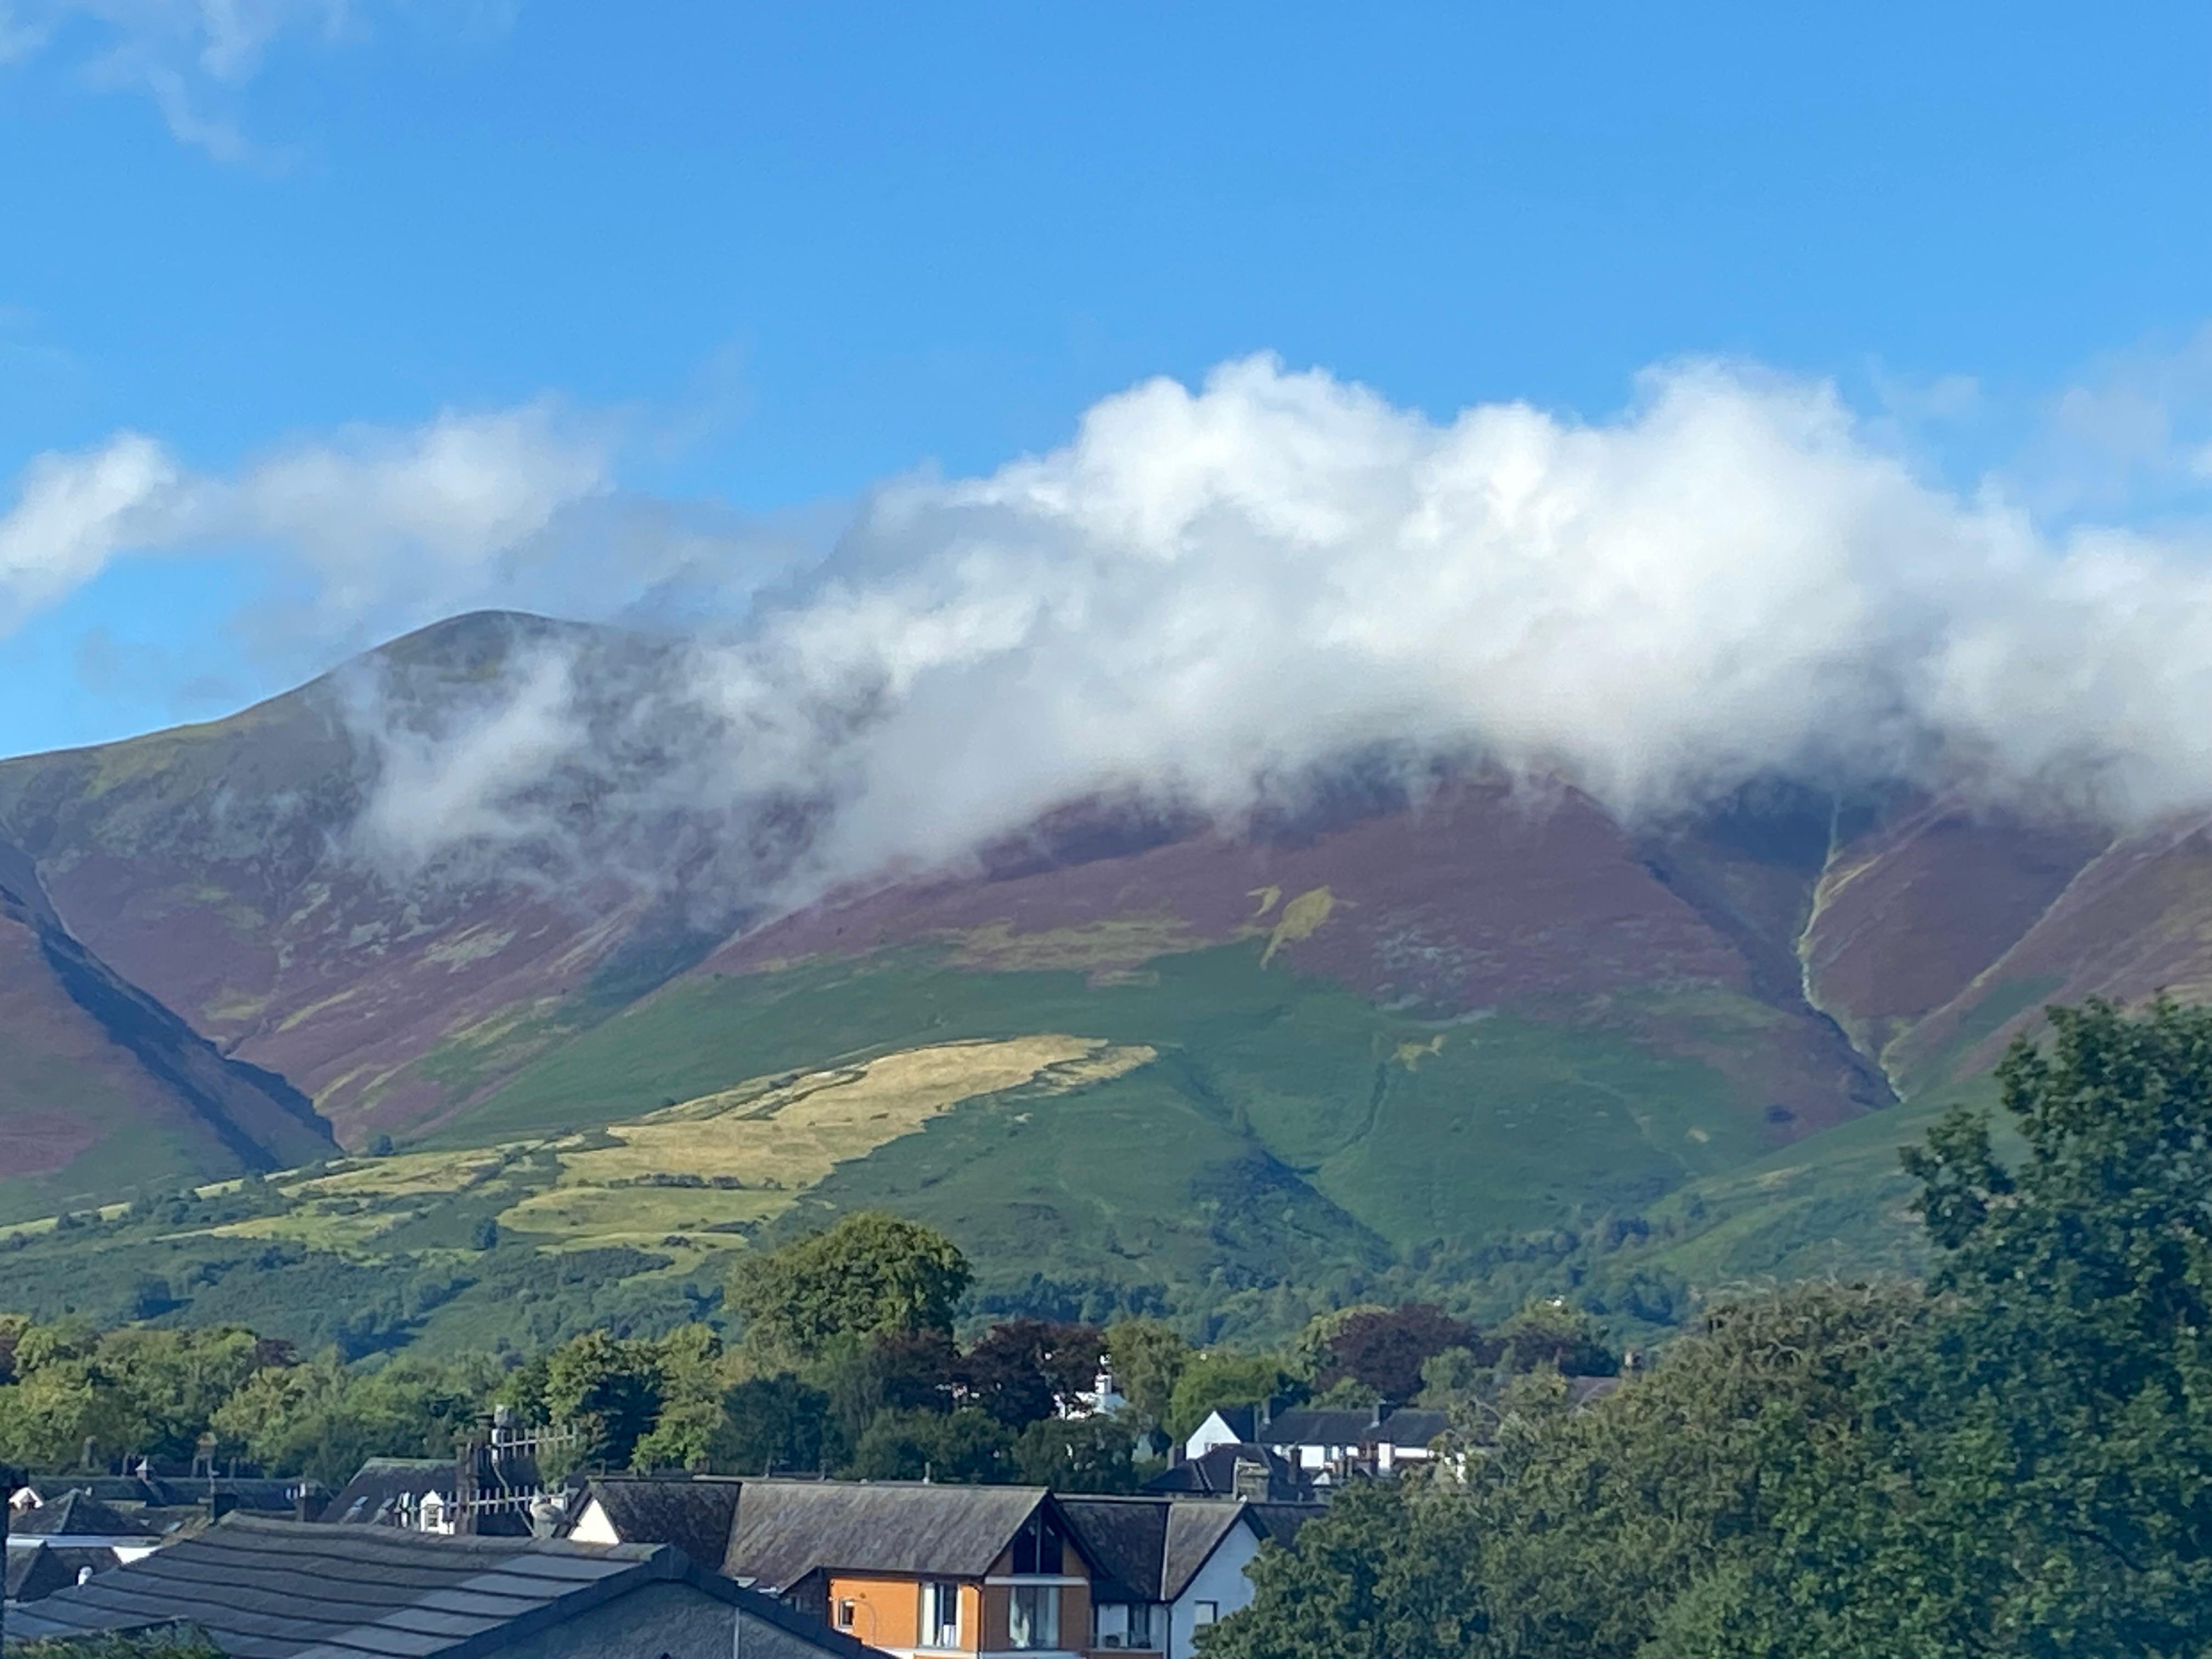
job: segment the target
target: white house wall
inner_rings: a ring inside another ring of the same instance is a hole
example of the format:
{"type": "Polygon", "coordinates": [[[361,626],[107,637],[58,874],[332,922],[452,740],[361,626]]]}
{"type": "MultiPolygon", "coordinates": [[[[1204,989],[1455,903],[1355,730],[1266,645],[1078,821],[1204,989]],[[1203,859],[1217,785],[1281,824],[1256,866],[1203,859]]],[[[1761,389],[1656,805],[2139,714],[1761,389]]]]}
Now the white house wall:
{"type": "Polygon", "coordinates": [[[1255,1592],[1244,1571],[1259,1552],[1260,1544],[1247,1525],[1234,1525],[1183,1593],[1169,1609],[1169,1639],[1165,1659],[1189,1659],[1194,1651],[1196,1606],[1204,1601],[1217,1603],[1220,1618],[1250,1605],[1255,1592]]]}
{"type": "Polygon", "coordinates": [[[1221,1418],[1218,1412],[1211,1413],[1192,1434],[1185,1443],[1185,1457],[1194,1462],[1216,1447],[1238,1443],[1239,1437],[1221,1418]]]}

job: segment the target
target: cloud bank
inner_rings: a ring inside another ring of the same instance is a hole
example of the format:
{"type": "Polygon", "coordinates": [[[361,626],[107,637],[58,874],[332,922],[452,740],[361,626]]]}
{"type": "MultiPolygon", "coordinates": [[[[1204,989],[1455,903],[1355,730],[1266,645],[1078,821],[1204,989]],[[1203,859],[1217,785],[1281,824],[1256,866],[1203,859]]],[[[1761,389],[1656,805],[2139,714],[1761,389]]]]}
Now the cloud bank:
{"type": "Polygon", "coordinates": [[[714,870],[757,901],[789,904],[872,872],[945,863],[1071,800],[1127,796],[1233,822],[1350,756],[1475,760],[1580,786],[1627,817],[1675,811],[1778,774],[1837,784],[1903,780],[2002,799],[2086,805],[2122,819],[2212,805],[2212,562],[2195,532],[2039,522],[2010,486],[1950,489],[1893,450],[1826,386],[1708,362],[1653,370],[1625,413],[1593,423],[1517,404],[1480,405],[1440,423],[1340,380],[1260,358],[1224,365],[1196,391],[1159,380],[1097,404],[1066,447],[978,478],[898,481],[864,502],[819,568],[726,635],[676,642],[627,662],[573,643],[538,647],[484,700],[411,723],[371,699],[362,719],[387,780],[364,821],[365,843],[410,868],[557,840],[586,823],[595,858],[627,845],[641,868],[714,870]]]}

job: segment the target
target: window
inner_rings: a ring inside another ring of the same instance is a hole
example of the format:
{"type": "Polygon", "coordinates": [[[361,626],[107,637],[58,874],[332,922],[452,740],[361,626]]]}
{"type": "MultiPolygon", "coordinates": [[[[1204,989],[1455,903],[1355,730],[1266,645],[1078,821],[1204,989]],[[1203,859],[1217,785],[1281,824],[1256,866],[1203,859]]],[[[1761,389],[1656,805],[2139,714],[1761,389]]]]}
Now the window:
{"type": "Polygon", "coordinates": [[[1200,1601],[1194,1604],[1194,1626],[1209,1626],[1217,1621],[1219,1616],[1218,1602],[1212,1601],[1200,1601]]]}
{"type": "Polygon", "coordinates": [[[1058,1528],[1041,1507],[1025,1523],[1013,1540],[1012,1567],[1014,1575],[1059,1575],[1063,1570],[1063,1544],[1058,1528]]]}
{"type": "Polygon", "coordinates": [[[956,1583],[945,1581],[927,1581],[921,1585],[921,1618],[919,1644],[927,1648],[955,1649],[961,1645],[959,1630],[960,1586],[956,1583]]]}
{"type": "Polygon", "coordinates": [[[849,1631],[854,1628],[856,1618],[856,1602],[850,1599],[840,1599],[836,1605],[836,1625],[840,1631],[849,1631]]]}
{"type": "Polygon", "coordinates": [[[1060,1593],[1058,1586],[1024,1584],[1012,1587],[1009,1607],[1009,1644],[1015,1650],[1049,1650],[1059,1646],[1058,1619],[1060,1593]]]}
{"type": "Polygon", "coordinates": [[[1151,1650],[1156,1646],[1152,1632],[1152,1606],[1148,1603],[1134,1603],[1127,1607],[1127,1644],[1129,1648],[1151,1650]]]}

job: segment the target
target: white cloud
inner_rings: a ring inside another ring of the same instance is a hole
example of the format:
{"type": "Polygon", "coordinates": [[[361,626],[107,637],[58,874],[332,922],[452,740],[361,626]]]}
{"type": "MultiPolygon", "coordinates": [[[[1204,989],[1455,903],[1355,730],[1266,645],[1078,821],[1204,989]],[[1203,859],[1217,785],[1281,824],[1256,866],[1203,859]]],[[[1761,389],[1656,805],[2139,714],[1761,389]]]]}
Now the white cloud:
{"type": "Polygon", "coordinates": [[[324,603],[342,613],[366,610],[391,597],[395,587],[412,595],[465,597],[483,580],[487,561],[520,551],[564,509],[611,488],[612,432],[568,417],[552,404],[541,404],[483,415],[443,414],[423,427],[404,434],[363,428],[280,451],[257,462],[223,492],[213,516],[237,533],[289,550],[322,579],[324,603]]]}
{"type": "Polygon", "coordinates": [[[2200,544],[2107,529],[2046,530],[1996,485],[1964,495],[1918,475],[1825,386],[1711,362],[1656,370],[1623,415],[1586,423],[1513,404],[1474,408],[1441,425],[1341,381],[1257,359],[1224,366],[1199,392],[1158,380],[1101,403],[1066,447],[975,479],[899,483],[867,502],[807,590],[760,611],[747,633],[629,680],[600,665],[568,681],[565,745],[544,746],[543,720],[530,720],[532,764],[492,764],[480,742],[415,752],[404,775],[448,823],[495,826],[450,837],[426,826],[417,850],[497,845],[500,804],[550,790],[590,800],[604,857],[623,811],[664,835],[672,801],[697,816],[740,888],[794,898],[891,865],[949,860],[1070,799],[1131,792],[1232,819],[1347,754],[1480,757],[1535,777],[1571,779],[1626,814],[1664,812],[1776,772],[1837,781],[1900,778],[1996,793],[2087,799],[2118,816],[2212,802],[2212,568],[2200,544]]]}
{"type": "Polygon", "coordinates": [[[191,474],[154,441],[126,433],[90,453],[40,457],[23,472],[15,504],[0,520],[0,634],[64,598],[120,556],[210,549],[260,550],[272,556],[294,586],[304,583],[318,635],[343,635],[353,625],[403,625],[493,597],[530,573],[531,556],[562,514],[605,496],[611,486],[614,428],[538,403],[501,412],[443,414],[415,430],[356,429],[283,447],[224,477],[191,474]]]}
{"type": "Polygon", "coordinates": [[[116,554],[173,515],[183,475],[164,449],[149,438],[125,433],[98,450],[71,455],[51,453],[35,459],[23,473],[15,505],[0,521],[0,635],[97,576],[116,554]]]}

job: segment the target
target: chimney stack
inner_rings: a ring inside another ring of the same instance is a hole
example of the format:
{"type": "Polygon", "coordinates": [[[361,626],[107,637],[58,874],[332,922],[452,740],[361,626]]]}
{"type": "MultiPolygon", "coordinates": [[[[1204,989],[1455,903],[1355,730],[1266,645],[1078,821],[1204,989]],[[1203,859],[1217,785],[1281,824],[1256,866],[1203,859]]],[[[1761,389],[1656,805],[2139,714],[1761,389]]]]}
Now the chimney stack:
{"type": "Polygon", "coordinates": [[[1240,1457],[1236,1462],[1233,1473],[1233,1490],[1237,1498],[1253,1502],[1267,1501],[1272,1490],[1272,1480],[1268,1467],[1264,1462],[1240,1457]]]}

